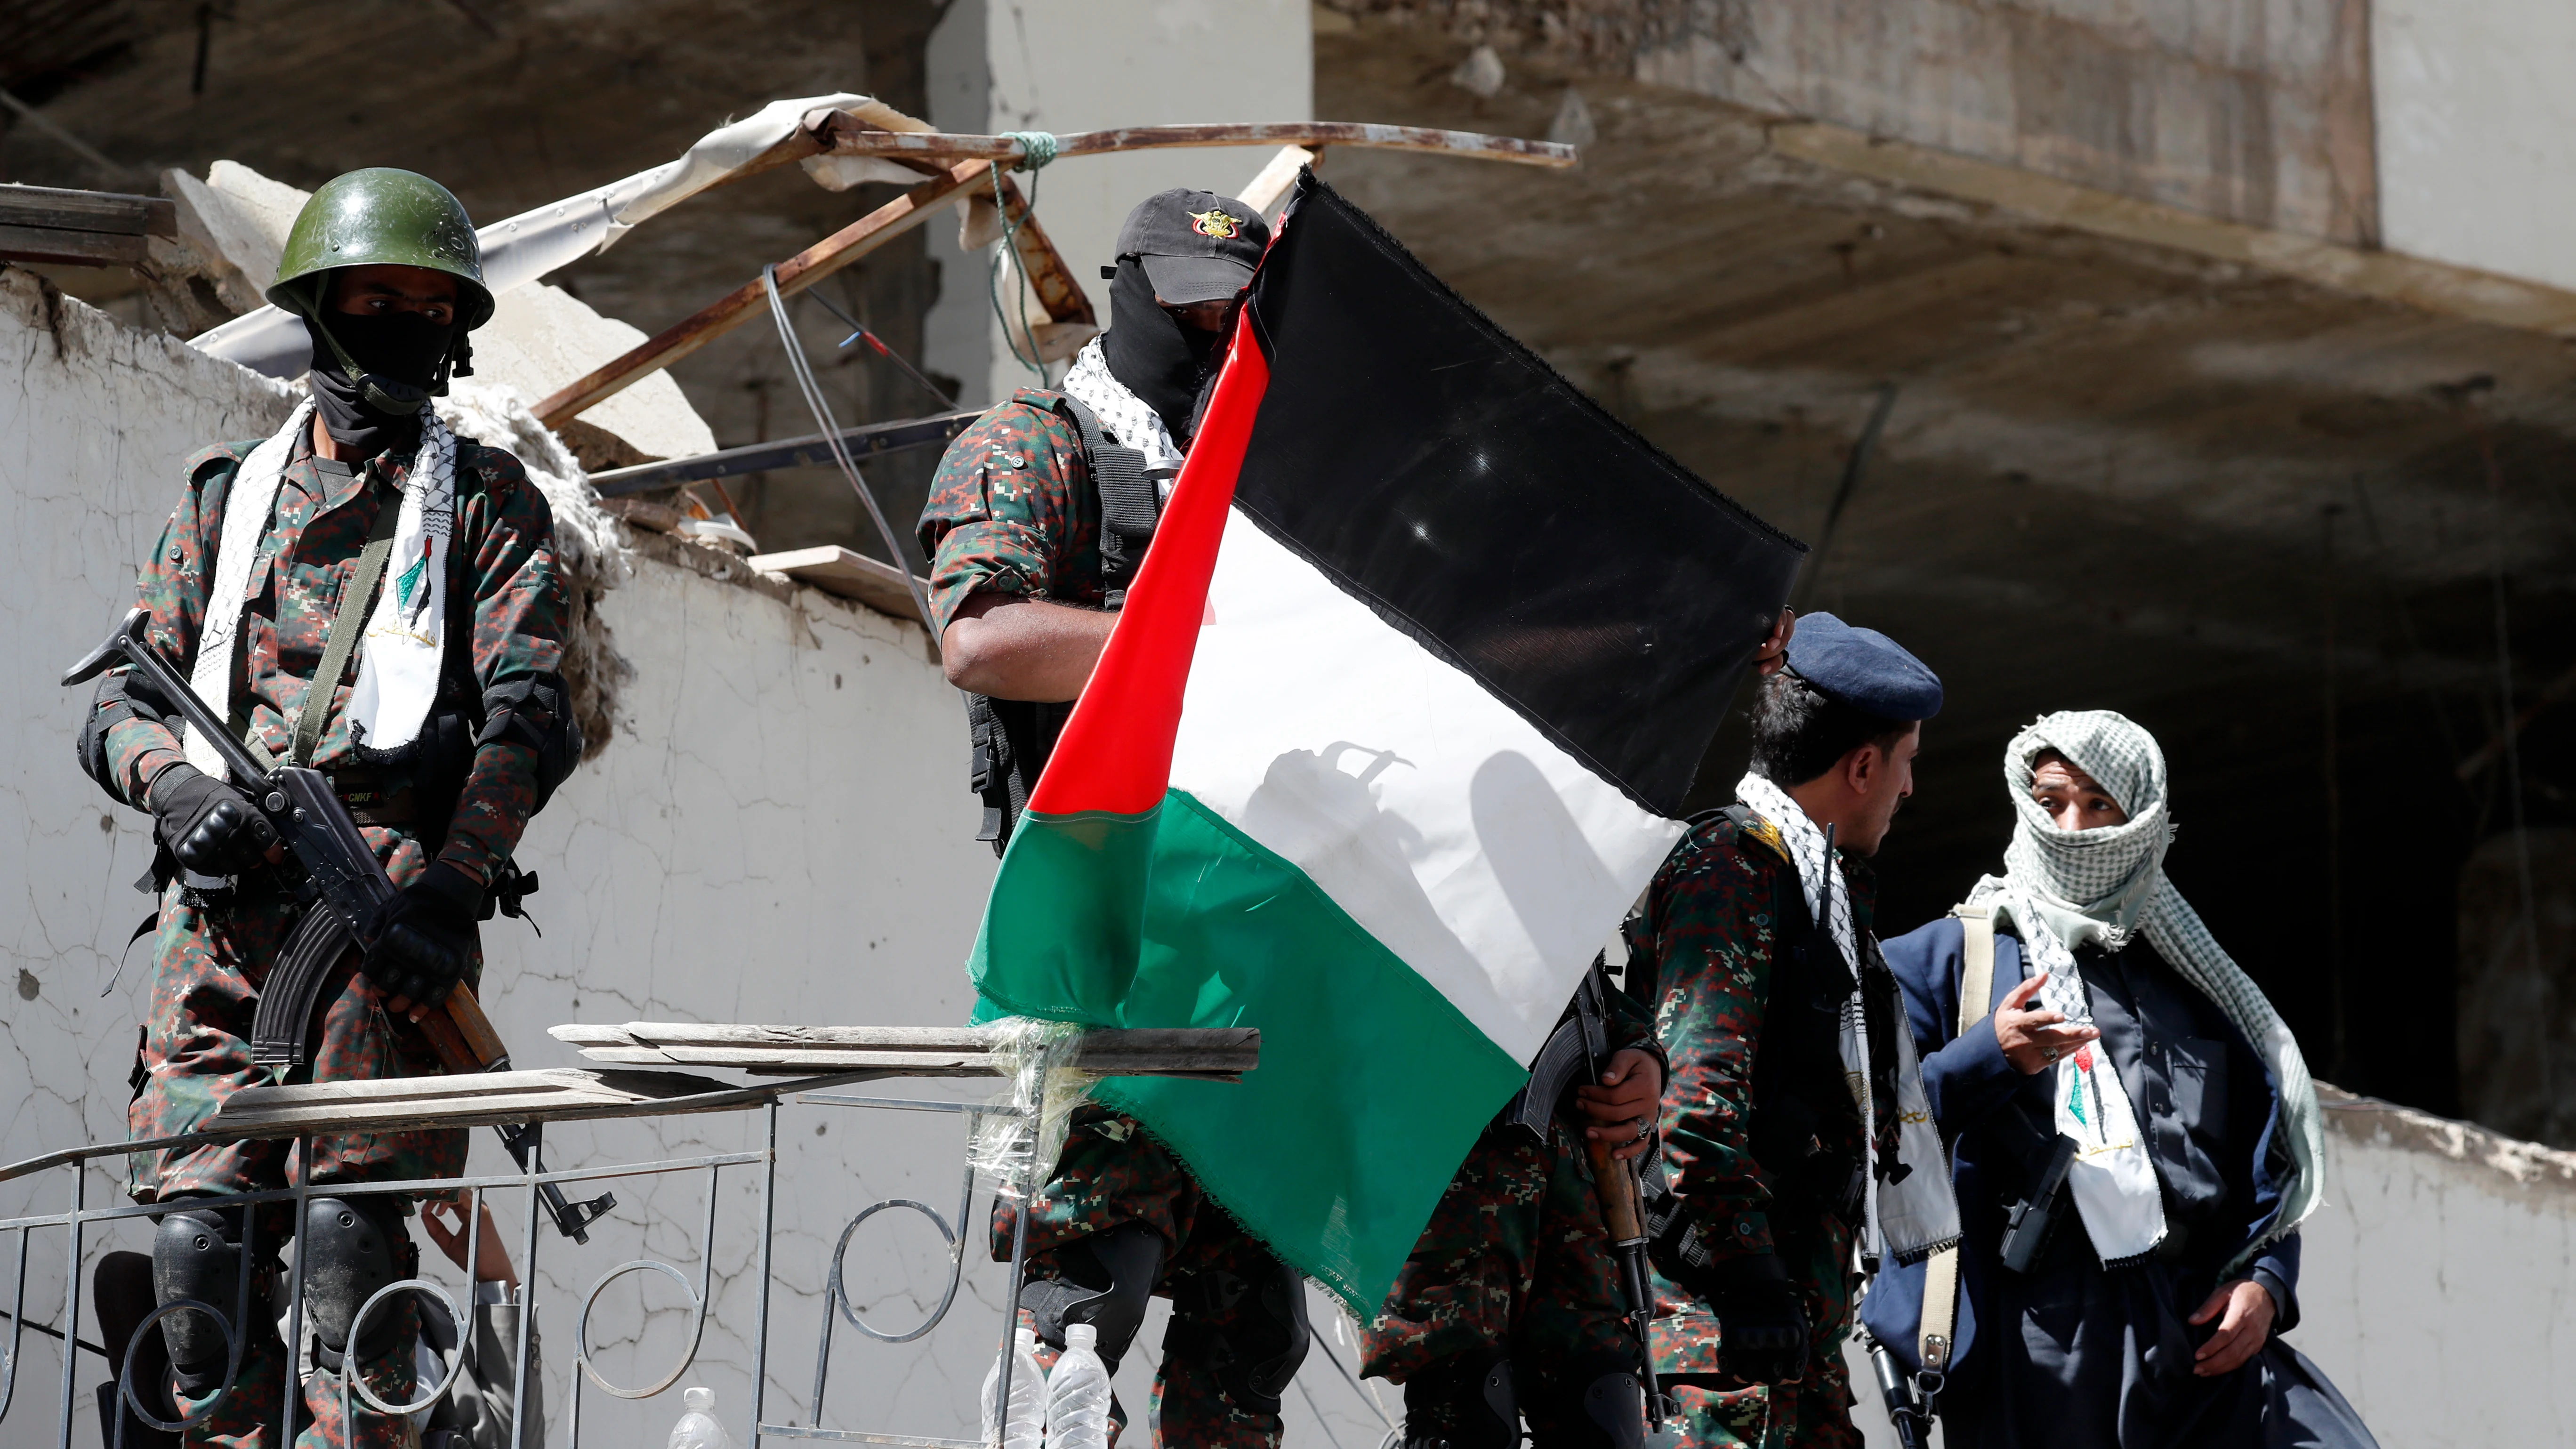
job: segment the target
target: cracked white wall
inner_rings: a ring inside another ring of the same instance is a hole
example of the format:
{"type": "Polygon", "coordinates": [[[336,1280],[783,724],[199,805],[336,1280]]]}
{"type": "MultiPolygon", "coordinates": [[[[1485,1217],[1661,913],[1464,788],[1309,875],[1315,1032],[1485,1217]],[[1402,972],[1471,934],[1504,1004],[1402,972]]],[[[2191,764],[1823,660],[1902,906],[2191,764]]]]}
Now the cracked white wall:
{"type": "MultiPolygon", "coordinates": [[[[486,930],[485,1000],[522,1067],[577,1064],[544,1030],[555,1022],[647,1019],[950,1025],[968,1012],[963,962],[995,863],[971,838],[979,807],[964,785],[963,715],[914,628],[827,597],[751,578],[710,554],[648,543],[637,573],[602,605],[637,673],[615,743],[573,778],[529,830],[520,858],[544,879],[530,906],[544,936],[506,919],[486,930]]],[[[149,1003],[144,948],[117,966],[120,947],[149,904],[129,887],[150,861],[147,817],[109,804],[73,764],[72,743],[89,692],[53,683],[115,620],[180,486],[178,464],[205,442],[265,434],[283,418],[286,389],[41,291],[26,272],[0,271],[0,604],[8,617],[0,712],[13,769],[0,776],[0,934],[15,995],[0,997],[0,1161],[122,1135],[135,1030],[149,1003]]],[[[963,1132],[954,1117],[792,1105],[782,1111],[769,1407],[772,1420],[808,1420],[827,1251],[862,1205],[894,1196],[956,1215],[963,1132]]],[[[970,1438],[973,1396],[998,1338],[1001,1271],[985,1257],[981,1195],[968,1216],[966,1275],[954,1316],[918,1344],[887,1347],[838,1331],[827,1423],[970,1438]]],[[[538,1262],[548,1389],[560,1444],[579,1298],[616,1264],[650,1255],[696,1279],[705,1264],[705,1173],[618,1181],[619,1207],[583,1247],[542,1232],[538,1262]]],[[[725,1169],[712,1252],[716,1294],[696,1363],[678,1382],[713,1386],[740,1439],[757,1309],[755,1169],[725,1169]]],[[[848,1253],[849,1290],[872,1324],[902,1333],[939,1300],[946,1244],[917,1213],[872,1218],[848,1253]]],[[[689,1325],[677,1285],[655,1274],[623,1278],[602,1296],[592,1339],[600,1369],[624,1385],[659,1379],[681,1355],[689,1325]]],[[[553,1165],[629,1162],[758,1147],[763,1118],[750,1114],[558,1127],[547,1149],[553,1165]]],[[[1319,1357],[1289,1405],[1296,1443],[1374,1444],[1383,1427],[1319,1357]]],[[[677,1390],[640,1404],[585,1394],[582,1433],[589,1444],[658,1444],[679,1412],[677,1390]]],[[[33,1335],[0,1443],[50,1441],[60,1359],[33,1335]]],[[[57,1231],[32,1244],[27,1299],[39,1324],[60,1318],[63,1242],[57,1231]]],[[[0,1185],[0,1216],[62,1205],[72,1175],[62,1170],[0,1185]]],[[[1122,1395],[1141,1414],[1161,1334],[1159,1310],[1121,1374],[1122,1395]]],[[[139,1220],[90,1234],[83,1257],[149,1244],[139,1220]]],[[[120,1180],[93,1170],[84,1185],[91,1206],[119,1202],[120,1180]]],[[[472,1169],[505,1170],[497,1141],[478,1133],[472,1169]]],[[[496,1202],[515,1249],[524,1206],[508,1193],[496,1202]]],[[[95,1443],[95,1417],[82,1406],[73,1442],[95,1443]]],[[[79,1393],[103,1375],[94,1359],[78,1366],[79,1393]]]]}

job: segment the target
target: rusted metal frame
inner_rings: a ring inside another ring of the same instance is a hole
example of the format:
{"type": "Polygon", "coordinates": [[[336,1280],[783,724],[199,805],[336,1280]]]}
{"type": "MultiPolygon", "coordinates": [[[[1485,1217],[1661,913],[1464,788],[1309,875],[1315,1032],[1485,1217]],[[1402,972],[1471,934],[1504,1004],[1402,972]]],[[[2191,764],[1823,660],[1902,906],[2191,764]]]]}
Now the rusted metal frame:
{"type": "MultiPolygon", "coordinates": [[[[542,400],[534,413],[548,428],[555,428],[657,370],[665,368],[766,311],[765,289],[757,278],[542,400]]],[[[960,163],[782,263],[775,270],[780,295],[792,295],[849,266],[928,220],[933,214],[989,180],[990,167],[981,161],[960,163]]]]}
{"type": "MultiPolygon", "coordinates": [[[[1576,165],[1577,148],[1559,143],[1423,127],[1344,122],[1224,123],[1131,127],[1058,134],[1055,157],[1153,149],[1272,145],[1342,145],[1432,153],[1557,168],[1576,165]]],[[[1026,157],[1024,144],[1006,136],[885,131],[837,112],[816,128],[823,149],[831,154],[945,161],[957,158],[1016,161],[1026,157]]]]}

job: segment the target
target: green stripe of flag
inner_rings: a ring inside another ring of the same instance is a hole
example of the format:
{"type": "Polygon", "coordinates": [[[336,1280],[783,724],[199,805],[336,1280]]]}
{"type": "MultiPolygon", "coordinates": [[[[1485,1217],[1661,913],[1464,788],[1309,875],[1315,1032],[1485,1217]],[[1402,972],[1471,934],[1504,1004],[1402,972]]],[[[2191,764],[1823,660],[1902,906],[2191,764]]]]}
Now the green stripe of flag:
{"type": "Polygon", "coordinates": [[[1104,1080],[1094,1095],[1134,1117],[1193,1165],[1202,1185],[1249,1231],[1367,1316],[1373,1316],[1455,1169],[1496,1108],[1524,1081],[1524,1070],[1287,861],[1243,835],[1182,791],[1171,791],[1161,809],[1138,816],[1024,817],[1013,837],[970,968],[991,1010],[1133,1028],[1252,1026],[1262,1029],[1262,1065],[1237,1085],[1137,1077],[1104,1080]]]}

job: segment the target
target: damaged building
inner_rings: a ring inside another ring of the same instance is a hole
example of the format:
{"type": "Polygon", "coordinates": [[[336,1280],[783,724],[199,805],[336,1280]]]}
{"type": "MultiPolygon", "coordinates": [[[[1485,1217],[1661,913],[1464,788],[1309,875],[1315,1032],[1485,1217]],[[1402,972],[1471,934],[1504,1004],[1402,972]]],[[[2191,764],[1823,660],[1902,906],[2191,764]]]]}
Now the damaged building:
{"type": "MultiPolygon", "coordinates": [[[[117,0],[0,6],[0,181],[99,198],[76,216],[0,211],[0,508],[11,541],[8,717],[15,722],[9,1048],[29,1081],[7,1120],[8,1159],[121,1135],[140,960],[122,955],[150,833],[68,767],[81,698],[54,679],[117,613],[195,446],[273,430],[292,394],[185,341],[254,313],[296,206],[337,171],[383,163],[439,176],[481,222],[525,214],[661,165],[781,98],[844,98],[958,136],[1220,121],[1391,123],[1572,144],[1570,170],[1325,145],[1319,171],[1487,314],[1688,468],[1811,546],[1793,602],[1898,630],[1949,686],[1879,872],[1886,934],[1939,915],[1996,862],[2012,821],[1994,790],[2001,742],[2044,709],[2114,707],[2158,732],[2176,777],[2174,877],[2295,1030],[2330,1098],[2334,1187],[2311,1226],[2304,1349],[2336,1376],[2388,1443],[2556,1442],[2576,1416],[2549,1391],[2576,1194],[2576,594],[2576,105],[2554,81],[2576,57],[2576,23],[2540,0],[2182,0],[2130,6],[1511,0],[775,4],[117,0]],[[399,57],[401,104],[358,56],[399,57]]],[[[572,1064],[544,1029],[576,1020],[952,1024],[992,858],[975,842],[960,714],[904,583],[925,567],[909,529],[956,420],[1039,382],[1108,314],[1098,268],[1132,199],[1171,184],[1243,192],[1276,145],[1070,156],[1014,178],[1056,260],[1014,250],[989,199],[948,206],[791,289],[785,316],[836,421],[884,444],[853,457],[899,537],[887,545],[818,431],[765,301],[702,320],[905,194],[884,172],[776,165],[696,193],[503,296],[451,411],[541,475],[581,594],[586,763],[528,837],[539,924],[492,935],[489,1007],[526,1066],[572,1064]]],[[[694,1240],[711,1186],[680,1178],[620,1191],[610,1251],[549,1247],[535,1274],[574,1303],[624,1258],[716,1263],[712,1307],[645,1275],[610,1288],[588,1350],[618,1383],[649,1380],[704,1332],[691,1379],[740,1395],[756,1350],[748,1215],[694,1240]]],[[[809,1414],[835,1245],[858,1200],[949,1202],[957,1126],[806,1108],[781,1156],[771,1419],[809,1414]]],[[[827,1422],[962,1437],[1001,1302],[970,1215],[960,1293],[980,1316],[953,1336],[835,1348],[827,1422]]],[[[948,1231],[906,1219],[848,1253],[849,1304],[906,1323],[939,1304],[948,1231]]],[[[548,1151],[569,1162],[750,1150],[747,1117],[567,1124],[548,1151]]],[[[1287,1412],[1299,1445],[1373,1443],[1399,1408],[1311,1359],[1287,1412]]],[[[637,1403],[595,1394],[580,1412],[590,1442],[659,1442],[678,1390],[637,1403]]],[[[1719,804],[1745,749],[1740,711],[1701,770],[1694,805],[1719,804]]],[[[51,1422],[49,1348],[38,1344],[5,1431],[51,1422]]],[[[38,1255],[29,1300],[60,1302],[62,1265],[38,1255]]],[[[547,1323],[557,1378],[574,1359],[570,1310],[547,1323]]]]}

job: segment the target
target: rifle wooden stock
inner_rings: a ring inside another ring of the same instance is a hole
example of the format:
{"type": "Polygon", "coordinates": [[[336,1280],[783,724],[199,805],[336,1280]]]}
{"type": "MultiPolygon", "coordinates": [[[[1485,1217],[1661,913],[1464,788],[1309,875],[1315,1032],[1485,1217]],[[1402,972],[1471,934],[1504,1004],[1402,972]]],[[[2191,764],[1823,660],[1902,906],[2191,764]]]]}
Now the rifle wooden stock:
{"type": "Polygon", "coordinates": [[[1610,1240],[1614,1245],[1646,1238],[1637,1179],[1630,1163],[1611,1156],[1619,1144],[1587,1137],[1585,1144],[1592,1168],[1596,1192],[1610,1240]]]}
{"type": "Polygon", "coordinates": [[[508,1063],[508,1052],[469,986],[459,981],[439,1007],[433,1009],[417,1024],[430,1042],[443,1067],[451,1074],[470,1074],[499,1069],[508,1063]]]}

